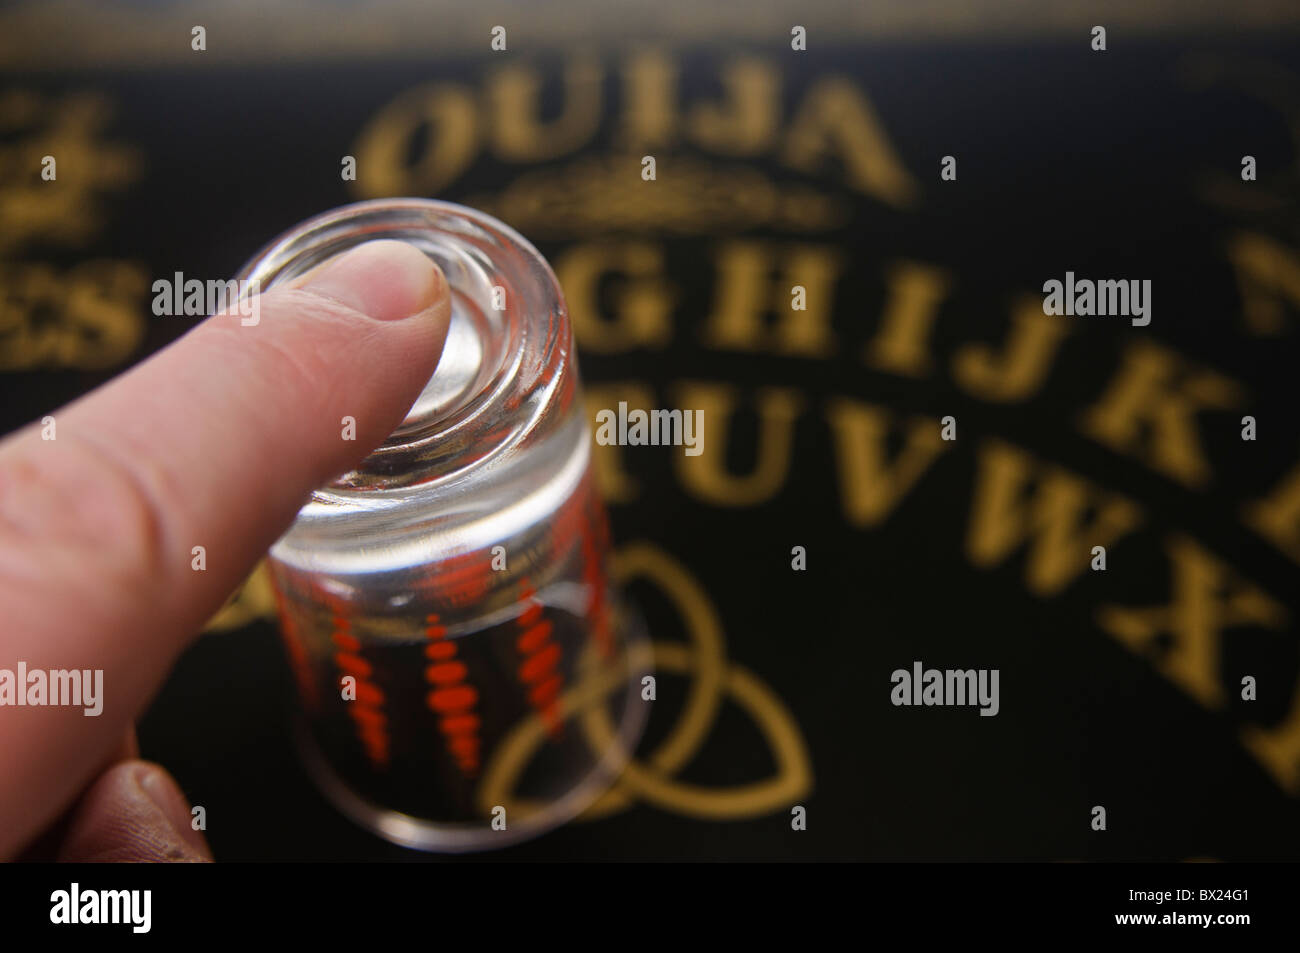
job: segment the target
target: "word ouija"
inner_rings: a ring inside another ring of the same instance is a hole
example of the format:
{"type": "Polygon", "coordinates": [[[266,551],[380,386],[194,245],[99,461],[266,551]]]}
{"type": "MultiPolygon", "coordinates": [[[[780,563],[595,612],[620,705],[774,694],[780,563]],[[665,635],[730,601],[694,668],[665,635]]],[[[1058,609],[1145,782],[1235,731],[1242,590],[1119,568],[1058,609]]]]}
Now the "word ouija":
{"type": "Polygon", "coordinates": [[[28,670],[25,662],[20,660],[16,671],[0,668],[0,706],[15,706],[84,707],[84,716],[93,717],[101,715],[103,702],[102,688],[103,670],[28,670]]]}
{"type": "Polygon", "coordinates": [[[1151,280],[1103,280],[1075,279],[1074,272],[1067,271],[1064,283],[1053,278],[1043,284],[1044,299],[1043,312],[1048,315],[1087,316],[1132,316],[1131,324],[1135,326],[1147,326],[1151,319],[1151,280]]]}
{"type": "Polygon", "coordinates": [[[51,895],[50,922],[56,924],[131,924],[135,933],[148,933],[151,928],[151,890],[81,890],[77,882],[72,882],[69,890],[56,890],[51,895]]]}
{"type": "Polygon", "coordinates": [[[808,175],[838,168],[847,187],[896,207],[906,207],[916,200],[920,185],[905,168],[868,96],[844,76],[817,77],[804,88],[784,88],[783,69],[777,62],[741,55],[724,62],[718,73],[719,95],[690,97],[675,59],[665,52],[647,49],[630,54],[609,72],[597,61],[582,55],[569,60],[558,78],[558,112],[548,103],[550,78],[541,68],[515,63],[488,73],[478,89],[461,81],[434,82],[407,89],[378,111],[362,131],[355,146],[357,192],[364,197],[438,194],[468,170],[485,148],[498,160],[514,163],[550,161],[578,153],[598,141],[603,126],[618,125],[620,145],[636,154],[678,143],[731,158],[771,155],[782,166],[808,175]]]}
{"type": "Polygon", "coordinates": [[[896,706],[980,706],[980,716],[996,716],[1000,710],[999,693],[999,669],[981,669],[953,670],[923,669],[921,661],[914,661],[911,672],[903,669],[895,670],[891,676],[891,703],[896,706]]]}

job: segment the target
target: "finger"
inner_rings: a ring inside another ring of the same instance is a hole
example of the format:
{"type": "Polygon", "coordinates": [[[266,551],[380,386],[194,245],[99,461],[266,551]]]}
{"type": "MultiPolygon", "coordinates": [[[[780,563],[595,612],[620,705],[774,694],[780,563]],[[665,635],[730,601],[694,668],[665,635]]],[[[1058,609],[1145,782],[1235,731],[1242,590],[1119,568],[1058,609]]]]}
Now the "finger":
{"type": "Polygon", "coordinates": [[[212,856],[203,833],[193,828],[191,807],[171,775],[158,765],[142,761],[123,761],[109,768],[90,787],[74,807],[56,856],[57,861],[70,862],[210,862],[212,856]]]}
{"type": "Polygon", "coordinates": [[[29,428],[0,443],[0,607],[6,623],[0,631],[0,680],[22,660],[29,670],[102,670],[102,708],[0,707],[0,749],[10,770],[0,781],[0,857],[6,856],[59,813],[87,781],[144,706],[186,639],[215,611],[292,519],[311,490],[353,466],[396,427],[434,370],[445,336],[451,306],[446,280],[426,256],[403,243],[374,241],[319,268],[301,288],[273,289],[260,298],[260,322],[247,328],[237,314],[215,316],[160,353],[56,415],[55,440],[43,440],[38,427],[29,428]],[[355,440],[343,440],[344,416],[355,419],[355,440]],[[203,546],[207,568],[195,572],[193,551],[203,546]]]}

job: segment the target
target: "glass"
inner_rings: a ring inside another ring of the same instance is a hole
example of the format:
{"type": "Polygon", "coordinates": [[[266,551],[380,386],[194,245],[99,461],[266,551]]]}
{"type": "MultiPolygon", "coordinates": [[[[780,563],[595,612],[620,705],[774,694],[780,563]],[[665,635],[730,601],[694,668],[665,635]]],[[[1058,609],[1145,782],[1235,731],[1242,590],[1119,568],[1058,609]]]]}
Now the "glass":
{"type": "Polygon", "coordinates": [[[411,242],[438,263],[452,288],[452,313],[445,350],[431,379],[400,427],[356,469],[315,492],[269,555],[283,639],[298,688],[303,759],[324,792],[345,813],[390,841],[427,850],[462,851],[502,846],[545,831],[576,815],[608,786],[640,736],[646,713],[639,682],[648,665],[643,632],[608,580],[608,530],[591,467],[591,437],[581,399],[571,331],[561,291],[548,264],[526,239],[487,215],[446,202],[404,199],[358,203],[306,221],[265,247],[238,275],[267,290],[362,242],[384,238],[411,242]],[[571,716],[589,704],[605,705],[616,731],[594,734],[571,716]]]}

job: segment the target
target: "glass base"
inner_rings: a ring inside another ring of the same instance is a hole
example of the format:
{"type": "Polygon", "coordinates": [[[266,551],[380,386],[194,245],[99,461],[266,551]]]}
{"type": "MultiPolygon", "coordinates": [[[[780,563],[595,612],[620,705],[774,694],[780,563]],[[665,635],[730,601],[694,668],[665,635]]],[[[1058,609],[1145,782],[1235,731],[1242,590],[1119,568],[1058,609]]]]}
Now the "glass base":
{"type": "MultiPolygon", "coordinates": [[[[333,769],[301,718],[296,725],[297,745],[303,764],[320,790],[338,810],[360,826],[397,845],[430,852],[463,853],[502,848],[535,838],[573,819],[607,791],[631,757],[645,729],[650,706],[641,699],[641,677],[652,672],[650,641],[640,621],[624,626],[625,641],[621,664],[613,664],[605,677],[596,676],[571,690],[559,702],[563,718],[580,717],[587,706],[603,704],[605,697],[624,683],[621,719],[615,724],[611,742],[600,752],[592,768],[564,794],[541,805],[532,804],[522,817],[507,810],[504,829],[494,829],[492,817],[473,823],[442,823],[378,805],[354,791],[333,769]]],[[[486,774],[493,773],[490,761],[486,774]]]]}

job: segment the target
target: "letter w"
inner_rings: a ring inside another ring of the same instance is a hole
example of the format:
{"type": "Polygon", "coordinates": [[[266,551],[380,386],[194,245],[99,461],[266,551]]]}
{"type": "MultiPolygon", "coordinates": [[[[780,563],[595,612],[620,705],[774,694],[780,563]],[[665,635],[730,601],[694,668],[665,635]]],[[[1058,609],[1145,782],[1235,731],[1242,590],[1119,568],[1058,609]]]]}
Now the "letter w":
{"type": "Polygon", "coordinates": [[[1024,545],[1029,545],[1025,587],[1041,597],[1058,593],[1086,568],[1093,545],[1108,546],[1141,522],[1140,508],[1121,496],[1097,492],[1084,479],[1060,468],[1038,465],[1032,456],[1014,446],[991,440],[981,446],[967,542],[968,557],[978,568],[992,568],[1024,545]],[[1095,513],[1090,523],[1083,522],[1090,512],[1095,513]]]}

